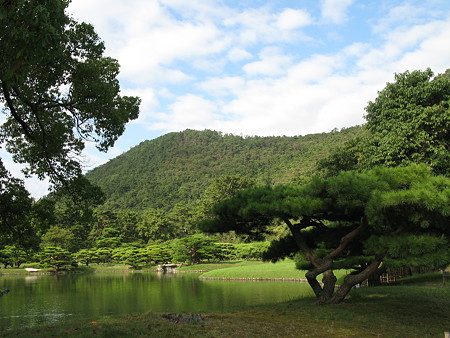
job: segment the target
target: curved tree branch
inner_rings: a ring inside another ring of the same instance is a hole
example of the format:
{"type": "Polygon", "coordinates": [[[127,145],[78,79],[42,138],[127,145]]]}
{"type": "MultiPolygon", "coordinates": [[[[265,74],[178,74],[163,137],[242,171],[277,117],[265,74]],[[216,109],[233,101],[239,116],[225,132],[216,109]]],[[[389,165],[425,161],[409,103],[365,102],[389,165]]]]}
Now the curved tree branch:
{"type": "Polygon", "coordinates": [[[364,217],[361,221],[361,225],[356,228],[346,235],[341,238],[339,246],[333,251],[324,257],[324,259],[333,259],[342,253],[350,243],[356,239],[360,234],[366,230],[368,226],[367,221],[364,217]]]}
{"type": "Polygon", "coordinates": [[[9,86],[6,82],[2,81],[2,87],[5,99],[8,107],[13,117],[19,124],[21,126],[24,133],[26,137],[33,141],[35,141],[35,136],[34,138],[33,132],[27,123],[21,118],[16,109],[12,100],[9,86]]]}

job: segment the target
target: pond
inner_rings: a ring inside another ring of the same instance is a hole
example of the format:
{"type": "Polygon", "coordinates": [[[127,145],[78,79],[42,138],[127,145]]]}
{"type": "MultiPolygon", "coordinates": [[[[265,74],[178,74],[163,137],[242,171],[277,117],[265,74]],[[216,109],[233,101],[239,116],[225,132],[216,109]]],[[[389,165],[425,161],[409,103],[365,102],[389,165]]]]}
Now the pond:
{"type": "Polygon", "coordinates": [[[114,315],[150,312],[216,312],[243,309],[256,305],[277,303],[313,295],[309,285],[305,283],[281,281],[200,280],[197,274],[185,273],[171,274],[144,272],[140,273],[109,273],[54,275],[0,276],[0,288],[10,288],[10,293],[0,297],[0,330],[15,329],[49,324],[69,318],[93,318],[103,315],[114,315]]]}

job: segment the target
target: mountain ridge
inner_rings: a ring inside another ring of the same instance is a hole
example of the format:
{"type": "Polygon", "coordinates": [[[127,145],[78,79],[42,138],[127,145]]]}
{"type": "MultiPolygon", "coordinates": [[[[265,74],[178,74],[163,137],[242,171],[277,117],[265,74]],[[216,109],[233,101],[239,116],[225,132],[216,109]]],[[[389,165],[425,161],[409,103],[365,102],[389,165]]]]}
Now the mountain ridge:
{"type": "Polygon", "coordinates": [[[105,206],[112,210],[125,209],[142,210],[151,207],[169,210],[177,203],[187,203],[199,198],[212,179],[225,175],[240,175],[254,178],[258,184],[279,184],[291,182],[295,177],[314,174],[317,161],[329,155],[335,148],[366,131],[362,125],[336,131],[300,136],[271,136],[267,137],[253,136],[240,136],[209,130],[200,131],[188,129],[181,132],[172,132],[151,140],[144,141],[122,154],[87,173],[86,178],[103,189],[107,198],[105,206]]]}

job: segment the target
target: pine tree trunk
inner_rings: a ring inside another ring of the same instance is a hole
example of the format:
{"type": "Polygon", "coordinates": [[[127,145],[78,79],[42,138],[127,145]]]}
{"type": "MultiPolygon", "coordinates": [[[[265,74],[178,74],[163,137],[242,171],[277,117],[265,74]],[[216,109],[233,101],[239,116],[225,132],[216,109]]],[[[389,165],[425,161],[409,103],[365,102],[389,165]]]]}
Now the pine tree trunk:
{"type": "Polygon", "coordinates": [[[334,274],[332,270],[329,270],[325,272],[324,271],[322,280],[323,284],[323,291],[324,295],[328,298],[332,297],[335,291],[335,288],[337,279],[334,274]]]}
{"type": "Polygon", "coordinates": [[[307,280],[316,296],[318,303],[326,302],[332,295],[334,290],[337,279],[334,275],[332,269],[332,260],[328,260],[326,261],[322,261],[320,266],[313,270],[305,274],[307,280]],[[323,274],[323,287],[318,280],[317,282],[317,277],[321,274],[323,274]]]}
{"type": "Polygon", "coordinates": [[[351,290],[353,286],[362,282],[367,279],[376,272],[381,263],[384,256],[379,254],[375,259],[366,269],[359,273],[354,275],[347,275],[344,279],[343,284],[339,288],[338,287],[331,298],[330,296],[329,302],[323,304],[338,304],[342,302],[351,290]]]}
{"type": "Polygon", "coordinates": [[[337,279],[331,269],[327,270],[323,272],[323,277],[322,281],[323,285],[322,286],[318,280],[317,282],[318,271],[316,271],[321,269],[316,269],[309,272],[306,275],[308,282],[313,290],[317,299],[317,304],[327,304],[333,295],[335,290],[335,287],[337,279]]]}
{"type": "Polygon", "coordinates": [[[376,270],[368,279],[368,286],[377,286],[381,285],[381,281],[380,278],[383,273],[386,272],[387,269],[385,265],[376,270]]]}

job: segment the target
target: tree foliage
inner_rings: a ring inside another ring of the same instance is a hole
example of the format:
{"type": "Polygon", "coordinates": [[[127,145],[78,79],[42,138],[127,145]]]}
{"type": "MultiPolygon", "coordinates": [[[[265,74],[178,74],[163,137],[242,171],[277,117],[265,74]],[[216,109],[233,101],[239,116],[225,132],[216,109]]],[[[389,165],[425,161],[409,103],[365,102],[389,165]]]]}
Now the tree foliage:
{"type": "Polygon", "coordinates": [[[99,150],[106,151],[124,131],[125,124],[138,116],[139,98],[122,96],[117,78],[119,66],[116,60],[103,56],[104,46],[90,24],[76,22],[64,12],[70,1],[58,0],[31,1],[27,0],[1,1],[0,30],[0,43],[2,47],[2,57],[0,63],[0,100],[4,105],[3,113],[6,117],[6,121],[1,127],[1,143],[6,143],[6,149],[12,154],[15,161],[26,165],[25,173],[35,174],[40,178],[48,177],[55,186],[81,176],[81,167],[77,158],[83,149],[85,140],[95,141],[99,150]]]}
{"type": "Polygon", "coordinates": [[[403,165],[411,163],[425,163],[433,168],[438,173],[449,174],[450,152],[450,77],[444,76],[433,77],[433,72],[428,68],[425,72],[418,71],[396,74],[394,83],[388,83],[385,88],[381,91],[375,101],[368,103],[366,110],[367,128],[372,134],[368,160],[371,165],[383,164],[390,165],[403,165]]]}
{"type": "Polygon", "coordinates": [[[76,246],[76,239],[72,231],[68,229],[60,228],[56,226],[51,226],[48,230],[42,237],[41,247],[60,247],[66,250],[73,252],[76,246]]]}
{"type": "Polygon", "coordinates": [[[124,247],[115,249],[112,255],[112,258],[117,261],[122,262],[129,265],[133,269],[140,269],[141,267],[148,259],[142,249],[134,247],[124,247]]]}
{"type": "Polygon", "coordinates": [[[383,262],[396,261],[398,265],[414,261],[416,265],[433,263],[436,268],[450,263],[450,258],[448,254],[450,233],[450,179],[443,176],[433,176],[427,167],[413,165],[408,167],[386,168],[376,168],[364,173],[344,172],[329,178],[317,178],[302,186],[288,185],[252,188],[238,193],[233,197],[218,204],[214,209],[216,218],[204,222],[201,226],[206,231],[224,231],[233,230],[246,233],[253,230],[262,231],[274,220],[283,220],[290,229],[289,237],[273,243],[271,259],[276,259],[290,254],[292,249],[301,252],[302,259],[298,266],[309,271],[306,276],[320,303],[337,303],[343,300],[351,288],[371,276],[383,262]],[[338,268],[354,269],[357,273],[347,276],[340,288],[335,291],[336,280],[332,270],[338,268]],[[323,273],[323,287],[316,279],[323,273]],[[420,261],[420,257],[426,254],[428,259],[420,261]],[[294,247],[286,243],[296,243],[294,247]]]}
{"type": "Polygon", "coordinates": [[[166,241],[173,238],[177,231],[172,225],[169,219],[166,214],[167,213],[160,209],[149,208],[143,212],[142,212],[137,223],[136,228],[138,234],[141,239],[146,243],[150,241],[155,242],[162,241],[166,241]]]}
{"type": "Polygon", "coordinates": [[[0,240],[0,244],[11,244],[15,242],[19,242],[25,245],[24,240],[29,239],[29,234],[31,230],[29,222],[29,216],[32,209],[33,201],[21,180],[13,178],[4,167],[0,158],[0,240]]]}
{"type": "MultiPolygon", "coordinates": [[[[122,96],[117,78],[119,66],[116,60],[103,55],[105,47],[91,25],[77,22],[65,13],[70,0],[8,0],[0,2],[0,43],[2,56],[0,60],[0,107],[4,116],[0,129],[0,145],[11,153],[14,161],[23,165],[25,175],[35,174],[40,179],[48,178],[60,199],[63,194],[69,194],[73,205],[84,213],[92,206],[102,202],[102,194],[83,177],[80,156],[87,140],[94,142],[99,150],[106,151],[124,131],[125,123],[138,117],[140,98],[122,96]]],[[[0,228],[2,240],[20,242],[30,239],[33,228],[32,202],[21,181],[14,178],[6,171],[0,158],[0,228]]]]}
{"type": "Polygon", "coordinates": [[[214,258],[213,257],[217,254],[219,250],[218,246],[214,244],[213,240],[209,238],[202,234],[198,234],[174,240],[172,244],[173,257],[174,261],[179,262],[188,262],[191,264],[198,264],[201,260],[214,258]]]}
{"type": "Polygon", "coordinates": [[[376,165],[395,166],[404,166],[413,163],[424,163],[431,167],[437,173],[449,176],[450,150],[450,79],[449,72],[436,76],[428,69],[424,71],[405,72],[395,75],[395,81],[386,85],[373,102],[369,102],[366,108],[367,113],[365,117],[367,121],[366,127],[369,134],[349,142],[326,159],[321,162],[321,166],[329,175],[333,175],[341,170],[368,169],[376,165]]]}
{"type": "Polygon", "coordinates": [[[73,258],[72,254],[68,251],[59,247],[45,247],[39,254],[39,261],[41,265],[47,267],[52,267],[56,273],[63,267],[77,265],[73,258]]]}
{"type": "Polygon", "coordinates": [[[9,264],[12,267],[19,268],[21,265],[23,263],[30,259],[30,254],[23,249],[14,245],[7,245],[2,249],[0,249],[0,261],[3,265],[5,269],[9,264]]]}
{"type": "Polygon", "coordinates": [[[100,262],[99,256],[97,255],[97,251],[94,249],[81,249],[73,255],[74,259],[78,262],[86,265],[88,267],[90,263],[96,263],[100,262]]]}

